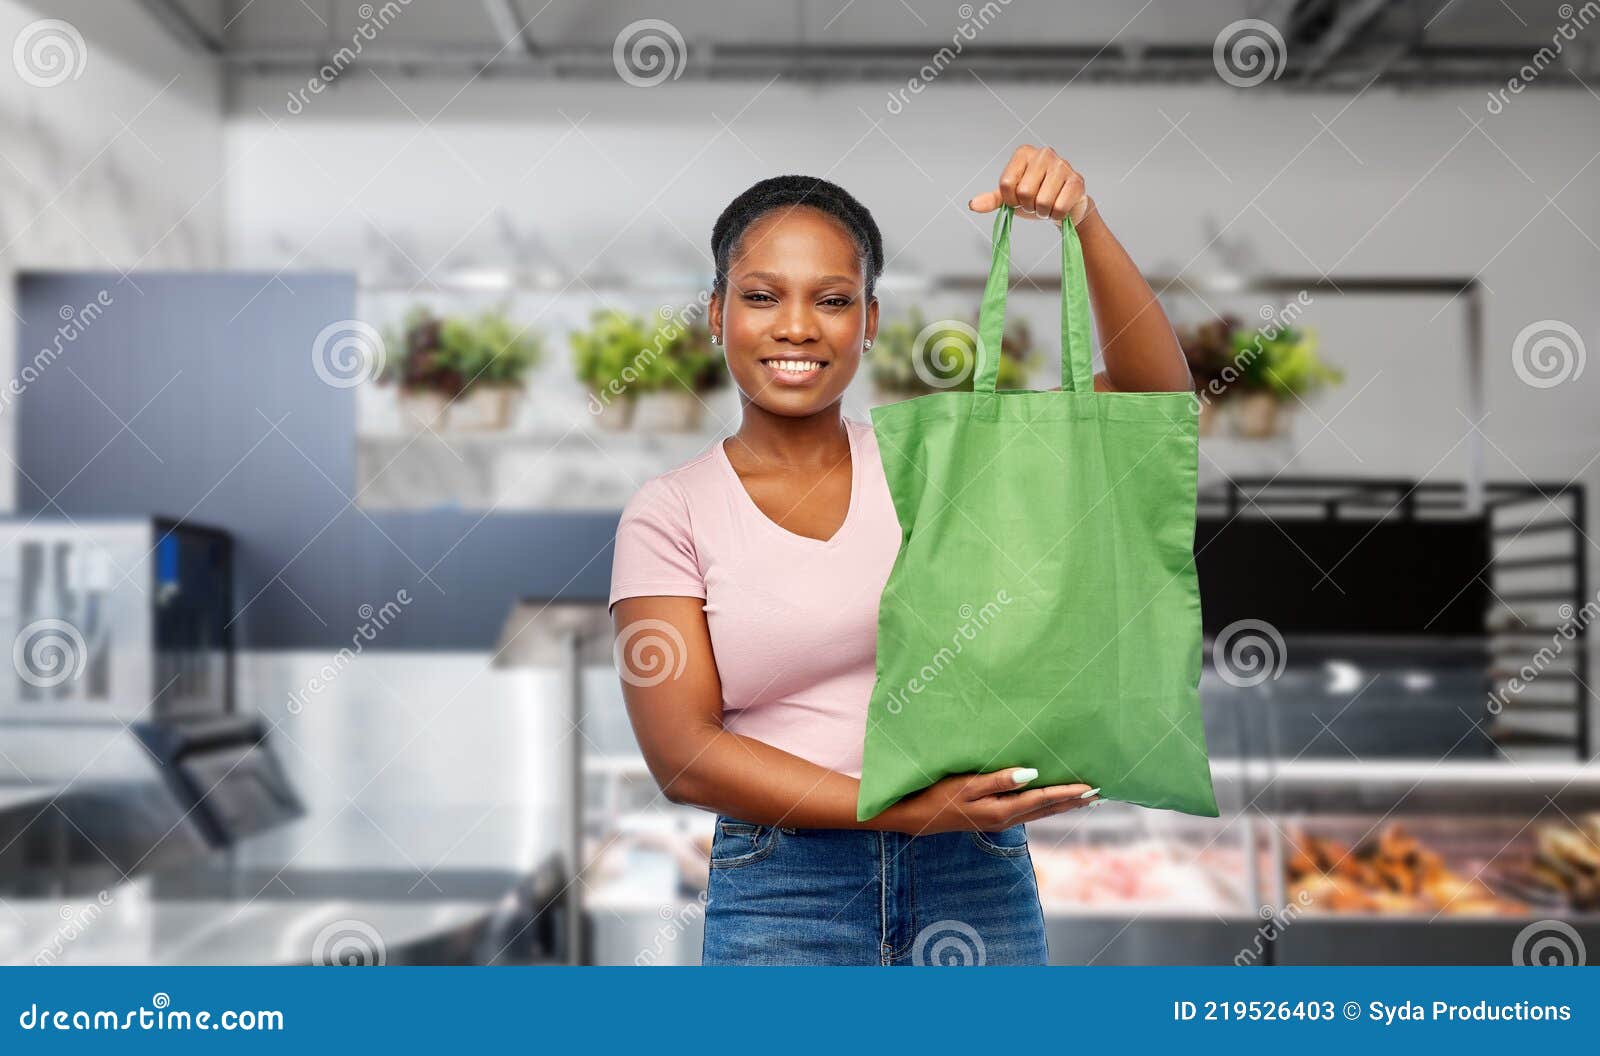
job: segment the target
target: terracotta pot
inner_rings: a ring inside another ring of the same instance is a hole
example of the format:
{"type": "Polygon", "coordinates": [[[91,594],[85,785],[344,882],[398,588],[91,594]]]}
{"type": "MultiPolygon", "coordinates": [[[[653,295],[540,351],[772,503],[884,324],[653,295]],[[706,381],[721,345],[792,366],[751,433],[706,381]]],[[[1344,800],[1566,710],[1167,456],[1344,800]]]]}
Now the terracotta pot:
{"type": "Polygon", "coordinates": [[[459,430],[502,431],[509,426],[513,409],[521,392],[520,387],[512,385],[479,385],[473,387],[456,399],[452,407],[451,428],[459,430]]]}
{"type": "Polygon", "coordinates": [[[631,396],[621,396],[605,401],[591,394],[589,405],[591,415],[600,429],[612,432],[626,431],[632,427],[637,400],[631,396]]]}
{"type": "Polygon", "coordinates": [[[410,430],[417,432],[428,430],[439,430],[447,428],[451,409],[450,401],[441,393],[430,390],[416,389],[402,389],[398,391],[397,404],[403,421],[410,430]]]}
{"type": "Polygon", "coordinates": [[[648,430],[672,432],[697,432],[703,420],[705,407],[701,397],[680,386],[644,395],[639,415],[639,428],[648,430]]]}
{"type": "Polygon", "coordinates": [[[1248,392],[1232,399],[1234,429],[1238,436],[1253,439],[1266,439],[1281,435],[1285,422],[1280,402],[1268,392],[1248,392]]]}

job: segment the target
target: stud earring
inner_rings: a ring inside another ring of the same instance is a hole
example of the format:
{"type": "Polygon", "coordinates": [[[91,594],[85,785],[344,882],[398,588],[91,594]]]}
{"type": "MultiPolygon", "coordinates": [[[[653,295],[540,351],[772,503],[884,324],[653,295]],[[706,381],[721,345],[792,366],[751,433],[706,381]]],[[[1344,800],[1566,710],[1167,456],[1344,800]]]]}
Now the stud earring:
{"type": "Polygon", "coordinates": [[[710,336],[710,340],[713,345],[720,345],[720,337],[714,334],[710,336]]]}
{"type": "Polygon", "coordinates": [[[865,350],[870,351],[873,346],[873,339],[866,339],[864,346],[865,350]]]}

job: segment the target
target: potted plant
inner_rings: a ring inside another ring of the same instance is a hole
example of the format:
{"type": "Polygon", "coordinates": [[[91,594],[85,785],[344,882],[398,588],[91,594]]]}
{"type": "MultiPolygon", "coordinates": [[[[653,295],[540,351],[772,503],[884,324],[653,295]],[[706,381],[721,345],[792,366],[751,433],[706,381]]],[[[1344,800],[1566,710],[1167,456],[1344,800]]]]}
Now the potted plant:
{"type": "Polygon", "coordinates": [[[1198,324],[1179,327],[1176,334],[1194,380],[1199,412],[1198,430],[1201,436],[1214,433],[1221,414],[1221,403],[1234,391],[1225,372],[1234,360],[1233,334],[1240,328],[1237,316],[1223,315],[1198,324]]]}
{"type": "Polygon", "coordinates": [[[524,375],[543,358],[542,338],[513,323],[502,310],[488,310],[473,318],[449,318],[440,325],[438,356],[463,379],[452,409],[452,423],[455,428],[504,429],[509,425],[517,398],[524,392],[524,375]]]}
{"type": "Polygon", "coordinates": [[[439,353],[442,322],[428,308],[419,306],[408,312],[398,332],[391,330],[386,336],[385,346],[391,350],[377,379],[380,384],[394,384],[397,388],[397,405],[403,418],[416,430],[442,428],[447,424],[451,401],[461,392],[461,376],[439,353]]]}
{"type": "Polygon", "coordinates": [[[520,331],[501,311],[488,311],[475,318],[440,318],[421,305],[407,314],[398,333],[390,333],[385,345],[401,353],[387,360],[378,381],[397,384],[400,413],[415,428],[502,428],[508,424],[514,397],[521,392],[523,375],[542,357],[540,337],[520,331]]]}
{"type": "Polygon", "coordinates": [[[699,431],[703,419],[707,396],[730,383],[725,357],[711,344],[709,326],[702,321],[686,326],[671,319],[657,334],[651,348],[659,347],[664,376],[660,388],[646,396],[641,408],[642,422],[652,427],[673,431],[699,431]],[[645,407],[655,413],[647,415],[645,407]]]}
{"type": "Polygon", "coordinates": [[[589,409],[602,429],[626,430],[632,425],[637,400],[646,393],[658,390],[667,378],[664,356],[652,353],[658,329],[641,319],[619,310],[602,310],[594,313],[589,329],[575,331],[569,336],[576,377],[590,390],[589,409]]]}
{"type": "MultiPolygon", "coordinates": [[[[880,402],[897,398],[910,398],[940,391],[971,391],[974,383],[976,343],[969,329],[943,321],[930,328],[920,310],[913,309],[906,319],[881,326],[869,357],[874,391],[880,402]]],[[[1033,354],[1031,333],[1024,320],[1016,320],[1002,338],[996,388],[1018,389],[1026,383],[1033,354]]]]}
{"type": "Polygon", "coordinates": [[[1325,363],[1318,355],[1315,335],[1309,331],[1293,327],[1236,332],[1233,337],[1234,357],[1239,372],[1237,406],[1234,421],[1235,430],[1241,436],[1258,439],[1275,436],[1284,431],[1286,423],[1281,411],[1284,404],[1310,394],[1320,388],[1343,381],[1343,372],[1325,363]]]}

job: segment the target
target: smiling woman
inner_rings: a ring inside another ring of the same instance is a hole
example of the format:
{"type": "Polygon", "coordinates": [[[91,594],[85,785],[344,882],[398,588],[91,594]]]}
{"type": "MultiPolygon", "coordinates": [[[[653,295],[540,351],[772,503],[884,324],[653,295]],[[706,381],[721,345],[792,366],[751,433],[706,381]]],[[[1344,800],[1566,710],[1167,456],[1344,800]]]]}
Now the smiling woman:
{"type": "MultiPolygon", "coordinates": [[[[759,182],[730,204],[713,227],[712,244],[717,277],[712,305],[713,340],[725,343],[730,368],[745,394],[765,394],[769,386],[777,386],[772,410],[792,416],[810,415],[838,401],[876,333],[878,312],[874,286],[883,266],[882,240],[871,214],[846,192],[829,182],[789,175],[759,182]]],[[[836,455],[841,431],[834,427],[836,455]]]]}
{"type": "MultiPolygon", "coordinates": [[[[875,679],[879,600],[902,536],[872,425],[843,417],[840,402],[879,326],[875,285],[884,265],[883,241],[870,212],[842,188],[820,178],[781,176],[755,184],[724,209],[711,234],[717,276],[708,315],[742,399],[741,428],[692,461],[646,482],[624,509],[615,544],[611,597],[625,701],[646,761],[668,799],[717,812],[703,963],[901,964],[921,962],[956,943],[969,963],[1045,963],[1044,927],[1023,822],[1094,804],[1098,790],[1080,784],[1032,788],[1034,767],[944,777],[864,822],[855,817],[867,710],[875,679]]],[[[1188,387],[1181,353],[1147,285],[1094,213],[1076,173],[1052,152],[1023,147],[1002,172],[998,187],[970,203],[980,213],[1003,205],[1058,223],[1070,213],[1080,224],[1104,328],[1132,338],[1107,346],[1107,365],[1116,385],[1188,387]]]]}

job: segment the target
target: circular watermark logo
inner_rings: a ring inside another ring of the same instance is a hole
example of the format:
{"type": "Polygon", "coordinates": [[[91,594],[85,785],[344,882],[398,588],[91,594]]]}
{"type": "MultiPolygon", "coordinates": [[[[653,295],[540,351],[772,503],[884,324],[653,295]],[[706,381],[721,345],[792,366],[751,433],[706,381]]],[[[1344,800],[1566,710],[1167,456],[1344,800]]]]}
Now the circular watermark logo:
{"type": "Polygon", "coordinates": [[[964,383],[972,374],[984,350],[978,332],[970,325],[958,320],[939,320],[925,326],[915,337],[912,349],[912,363],[915,374],[927,386],[934,389],[951,389],[964,383]]]}
{"type": "Polygon", "coordinates": [[[14,667],[23,681],[38,688],[51,688],[78,677],[87,663],[87,648],[84,638],[75,626],[60,619],[43,619],[29,624],[20,630],[14,642],[13,653],[14,667]]]}
{"type": "Polygon", "coordinates": [[[318,377],[328,385],[338,388],[349,388],[377,378],[384,370],[386,351],[382,336],[373,326],[359,320],[345,319],[326,326],[314,339],[312,351],[312,363],[318,377]]]}
{"type": "Polygon", "coordinates": [[[976,929],[962,921],[952,920],[939,920],[923,928],[915,938],[913,949],[913,963],[922,966],[982,966],[986,960],[985,944],[976,929]]]}
{"type": "Polygon", "coordinates": [[[42,88],[53,87],[81,76],[87,61],[87,49],[83,37],[71,23],[58,19],[42,19],[29,24],[19,33],[14,43],[13,58],[15,68],[20,78],[29,85],[42,88]]]}
{"type": "Polygon", "coordinates": [[[1586,948],[1581,936],[1571,925],[1559,920],[1547,919],[1529,924],[1520,931],[1514,940],[1511,963],[1520,966],[1582,966],[1586,964],[1586,948]]]}
{"type": "Polygon", "coordinates": [[[681,676],[687,664],[686,643],[677,628],[669,622],[655,619],[646,619],[630,623],[621,630],[614,643],[614,655],[617,669],[624,682],[637,687],[648,688],[681,676]]]}
{"type": "Polygon", "coordinates": [[[1544,319],[1530,324],[1522,329],[1513,341],[1512,360],[1515,373],[1525,384],[1537,388],[1551,388],[1581,376],[1586,363],[1586,350],[1580,335],[1574,327],[1560,320],[1544,319]]]}
{"type": "Polygon", "coordinates": [[[386,946],[381,936],[373,926],[363,921],[352,919],[342,919],[325,926],[314,939],[311,960],[312,965],[325,966],[383,966],[386,962],[386,946]]]}
{"type": "Polygon", "coordinates": [[[1277,80],[1281,75],[1286,63],[1286,46],[1280,31],[1271,23],[1258,19],[1242,19],[1227,25],[1215,39],[1213,51],[1214,66],[1219,76],[1227,83],[1235,87],[1253,87],[1269,79],[1277,80]]]}
{"type": "Polygon", "coordinates": [[[1286,663],[1286,648],[1282,636],[1271,624],[1259,620],[1247,619],[1234,622],[1224,628],[1214,641],[1212,653],[1214,666],[1220,678],[1228,684],[1237,688],[1249,688],[1280,677],[1286,663]]]}
{"type": "Polygon", "coordinates": [[[675,26],[664,20],[651,18],[636,21],[624,27],[614,41],[613,61],[616,71],[624,82],[635,87],[653,87],[669,79],[676,80],[682,75],[687,59],[685,40],[675,26]]]}

